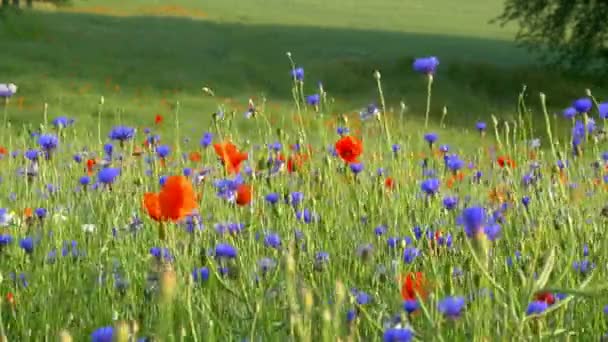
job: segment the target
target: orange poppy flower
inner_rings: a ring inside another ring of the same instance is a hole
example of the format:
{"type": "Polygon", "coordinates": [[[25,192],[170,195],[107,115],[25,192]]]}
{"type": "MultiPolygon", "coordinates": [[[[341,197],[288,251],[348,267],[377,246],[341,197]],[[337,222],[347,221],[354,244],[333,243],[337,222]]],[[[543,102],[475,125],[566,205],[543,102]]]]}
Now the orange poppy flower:
{"type": "Polygon", "coordinates": [[[497,162],[501,168],[509,167],[510,168],[515,168],[516,166],[515,162],[507,156],[500,156],[499,158],[498,156],[497,162]]]}
{"type": "Polygon", "coordinates": [[[196,151],[192,151],[194,152],[190,152],[189,156],[189,160],[193,162],[200,162],[202,159],[202,157],[200,153],[196,151]]]}
{"type": "Polygon", "coordinates": [[[363,145],[361,141],[357,138],[352,136],[344,136],[335,143],[335,148],[338,155],[347,163],[353,163],[357,162],[358,157],[363,153],[363,145]]]}
{"type": "Polygon", "coordinates": [[[251,185],[243,184],[242,184],[237,187],[236,194],[236,201],[237,205],[242,206],[248,205],[251,201],[252,197],[252,189],[251,185]]]}
{"type": "Polygon", "coordinates": [[[158,114],[156,114],[155,119],[155,124],[157,124],[157,125],[162,123],[164,119],[162,115],[158,114]]]}
{"type": "Polygon", "coordinates": [[[29,218],[33,216],[33,209],[29,207],[24,209],[24,216],[25,218],[29,218]]]}
{"type": "Polygon", "coordinates": [[[143,199],[144,203],[144,207],[151,218],[156,221],[161,221],[161,213],[159,199],[159,195],[156,193],[145,193],[143,199]]]}
{"type": "Polygon", "coordinates": [[[428,294],[427,292],[428,284],[425,278],[423,273],[419,272],[409,272],[404,278],[402,284],[401,290],[402,300],[415,300],[419,297],[425,300],[428,294]]]}
{"type": "Polygon", "coordinates": [[[157,221],[178,221],[190,214],[197,207],[196,200],[196,196],[191,183],[185,176],[169,176],[163,187],[159,193],[147,193],[143,195],[144,207],[151,218],[157,221]]]}
{"type": "Polygon", "coordinates": [[[288,158],[287,165],[287,169],[289,173],[292,173],[302,168],[302,167],[304,163],[308,158],[307,154],[299,153],[293,155],[288,158]]]}
{"type": "Polygon", "coordinates": [[[8,150],[4,147],[0,146],[0,155],[6,155],[8,154],[8,150]]]}
{"type": "Polygon", "coordinates": [[[214,149],[217,155],[221,160],[227,171],[230,174],[238,173],[240,170],[240,166],[242,162],[248,159],[248,153],[240,152],[235,145],[230,142],[225,142],[218,144],[214,144],[214,149]]]}

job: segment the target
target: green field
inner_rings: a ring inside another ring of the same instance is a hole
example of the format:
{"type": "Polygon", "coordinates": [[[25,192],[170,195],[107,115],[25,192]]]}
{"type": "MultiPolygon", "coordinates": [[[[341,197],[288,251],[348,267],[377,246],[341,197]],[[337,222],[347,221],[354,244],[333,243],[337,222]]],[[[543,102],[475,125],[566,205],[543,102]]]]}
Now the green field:
{"type": "Polygon", "coordinates": [[[608,146],[595,102],[570,121],[559,113],[591,89],[597,102],[605,101],[608,89],[604,81],[542,68],[533,55],[514,44],[515,27],[501,28],[488,22],[502,11],[499,0],[210,0],[206,1],[114,0],[75,0],[69,8],[38,5],[34,11],[0,13],[0,83],[17,83],[19,92],[0,105],[0,341],[53,341],[64,330],[76,341],[218,341],[598,341],[608,330],[606,299],[608,146]],[[426,76],[411,70],[414,58],[432,55],[440,59],[429,98],[426,76]],[[247,155],[238,177],[226,166],[242,156],[211,147],[228,139],[247,155]],[[137,130],[122,142],[108,134],[120,124],[137,130]],[[371,103],[378,103],[380,116],[362,121],[358,112],[371,103]],[[305,71],[304,82],[293,81],[288,53],[305,71]],[[307,104],[306,96],[319,92],[318,81],[326,92],[318,106],[307,104]],[[346,148],[343,136],[361,137],[362,151],[346,148]],[[424,277],[403,294],[404,279],[419,272],[424,277]],[[62,116],[76,120],[72,126],[57,128],[51,121],[62,116]],[[182,175],[180,189],[164,185],[170,175],[182,175]],[[244,118],[249,98],[255,102],[255,116],[244,118]],[[547,111],[541,110],[540,92],[547,94],[547,111]],[[144,202],[160,191],[158,206],[144,202]],[[206,132],[213,133],[213,142],[200,143],[206,132]],[[423,126],[429,100],[430,126],[423,126]],[[161,142],[141,145],[158,134],[161,142]],[[115,329],[100,338],[102,326],[115,329]],[[253,189],[251,202],[246,201],[248,185],[253,189]],[[121,172],[110,182],[106,172],[121,172]]]}
{"type": "Polygon", "coordinates": [[[500,2],[475,0],[465,4],[442,1],[410,1],[386,0],[374,2],[352,1],[227,1],[176,1],[173,7],[150,1],[76,1],[72,10],[79,11],[121,14],[117,17],[83,13],[40,12],[4,18],[0,33],[4,55],[0,70],[3,80],[22,86],[23,110],[10,119],[17,123],[39,121],[42,102],[48,102],[51,113],[61,113],[86,118],[102,94],[113,111],[124,111],[123,119],[137,120],[157,112],[166,113],[168,109],[158,104],[163,97],[171,103],[180,100],[184,118],[198,118],[215,110],[216,102],[204,99],[200,91],[202,86],[209,86],[221,97],[234,99],[243,105],[249,97],[265,96],[281,105],[291,98],[289,73],[290,65],[285,53],[291,51],[297,64],[307,68],[308,92],[315,92],[316,81],[322,81],[327,91],[337,101],[333,111],[337,113],[355,110],[377,99],[372,70],[380,69],[389,106],[397,108],[402,99],[411,110],[406,118],[415,120],[425,106],[425,85],[410,70],[413,57],[436,55],[440,58],[442,71],[435,82],[433,115],[438,118],[444,105],[449,111],[448,124],[457,125],[464,119],[488,118],[491,112],[503,118],[512,115],[522,84],[527,84],[534,104],[539,91],[547,92],[551,105],[560,109],[565,106],[564,100],[582,94],[585,88],[603,91],[588,80],[576,80],[530,66],[534,60],[512,42],[514,28],[503,29],[487,22],[500,13],[500,2]],[[192,13],[199,18],[144,16],[126,16],[138,13],[163,13],[192,13]]]}

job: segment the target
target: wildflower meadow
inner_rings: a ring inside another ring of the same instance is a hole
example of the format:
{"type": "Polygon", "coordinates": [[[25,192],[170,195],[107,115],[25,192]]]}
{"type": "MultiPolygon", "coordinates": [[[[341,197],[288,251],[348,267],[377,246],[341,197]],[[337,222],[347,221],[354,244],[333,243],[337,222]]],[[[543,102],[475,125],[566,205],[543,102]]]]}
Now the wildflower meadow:
{"type": "Polygon", "coordinates": [[[233,100],[209,85],[195,90],[216,108],[210,113],[184,117],[178,99],[163,111],[129,115],[115,109],[112,96],[81,94],[82,113],[67,113],[54,110],[63,100],[48,100],[22,121],[19,96],[27,96],[33,87],[0,78],[0,210],[0,341],[433,341],[598,341],[608,332],[608,256],[604,231],[608,226],[608,94],[582,88],[571,98],[558,98],[523,87],[513,98],[509,117],[480,112],[476,117],[452,115],[436,90],[448,68],[440,55],[418,55],[398,71],[411,79],[421,95],[411,99],[415,112],[393,98],[381,69],[371,68],[366,75],[366,98],[356,110],[341,110],[331,91],[296,53],[283,51],[284,68],[270,77],[283,85],[287,99],[279,108],[264,94],[233,100]]]}

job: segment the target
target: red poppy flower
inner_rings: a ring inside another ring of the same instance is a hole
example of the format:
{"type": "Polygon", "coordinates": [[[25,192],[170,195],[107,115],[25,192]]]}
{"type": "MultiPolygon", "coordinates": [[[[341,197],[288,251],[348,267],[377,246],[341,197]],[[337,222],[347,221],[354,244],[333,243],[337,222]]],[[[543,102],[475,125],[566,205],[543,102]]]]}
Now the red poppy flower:
{"type": "Polygon", "coordinates": [[[357,162],[358,157],[363,153],[363,145],[361,141],[355,137],[351,136],[345,136],[336,142],[335,147],[337,153],[345,162],[349,163],[353,163],[357,162]]]}
{"type": "Polygon", "coordinates": [[[163,122],[164,119],[162,115],[158,114],[156,114],[155,119],[155,124],[157,124],[157,125],[163,122]]]}
{"type": "Polygon", "coordinates": [[[224,142],[219,144],[214,144],[214,148],[217,155],[220,159],[225,167],[228,173],[231,174],[238,173],[240,170],[240,166],[242,162],[248,159],[248,153],[240,152],[235,145],[230,142],[224,142]]]}
{"type": "Polygon", "coordinates": [[[405,277],[402,284],[401,293],[403,300],[415,300],[419,297],[425,300],[428,294],[427,291],[428,284],[422,272],[409,272],[405,277]]]}
{"type": "Polygon", "coordinates": [[[96,165],[96,161],[93,159],[88,159],[86,162],[87,171],[88,175],[92,175],[94,170],[94,166],[96,165]]]}
{"type": "Polygon", "coordinates": [[[555,298],[552,293],[548,292],[541,292],[536,294],[535,299],[538,301],[542,301],[548,304],[549,305],[551,305],[555,303],[555,298]]]}
{"type": "Polygon", "coordinates": [[[196,196],[191,183],[185,176],[169,176],[163,187],[159,193],[145,193],[143,199],[144,207],[151,218],[157,221],[178,221],[190,214],[197,207],[196,200],[196,196]]]}
{"type": "Polygon", "coordinates": [[[236,194],[236,202],[239,206],[243,206],[247,205],[251,202],[252,196],[252,189],[251,185],[243,184],[242,184],[237,187],[236,194]]]}
{"type": "Polygon", "coordinates": [[[0,156],[6,155],[8,154],[8,150],[4,147],[0,146],[0,156]]]}
{"type": "Polygon", "coordinates": [[[514,161],[507,156],[500,156],[499,158],[498,156],[497,162],[501,168],[507,167],[511,168],[515,168],[516,165],[514,161]]]}
{"type": "Polygon", "coordinates": [[[395,183],[393,179],[394,178],[389,177],[387,177],[384,182],[385,189],[386,188],[392,191],[393,187],[394,189],[395,183]]]}

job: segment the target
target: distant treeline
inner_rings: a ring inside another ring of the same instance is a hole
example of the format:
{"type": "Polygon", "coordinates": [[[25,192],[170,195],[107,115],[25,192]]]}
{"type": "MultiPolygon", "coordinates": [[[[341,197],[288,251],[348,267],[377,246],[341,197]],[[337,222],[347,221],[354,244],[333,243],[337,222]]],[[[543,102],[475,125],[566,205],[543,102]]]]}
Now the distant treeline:
{"type": "MultiPolygon", "coordinates": [[[[25,3],[27,7],[32,7],[33,5],[34,0],[22,0],[24,1],[16,0],[1,0],[1,2],[0,2],[3,7],[7,6],[11,6],[20,7],[22,3],[25,3]]],[[[36,0],[36,2],[40,2],[51,3],[59,5],[65,5],[69,4],[72,0],[36,0]]]]}

